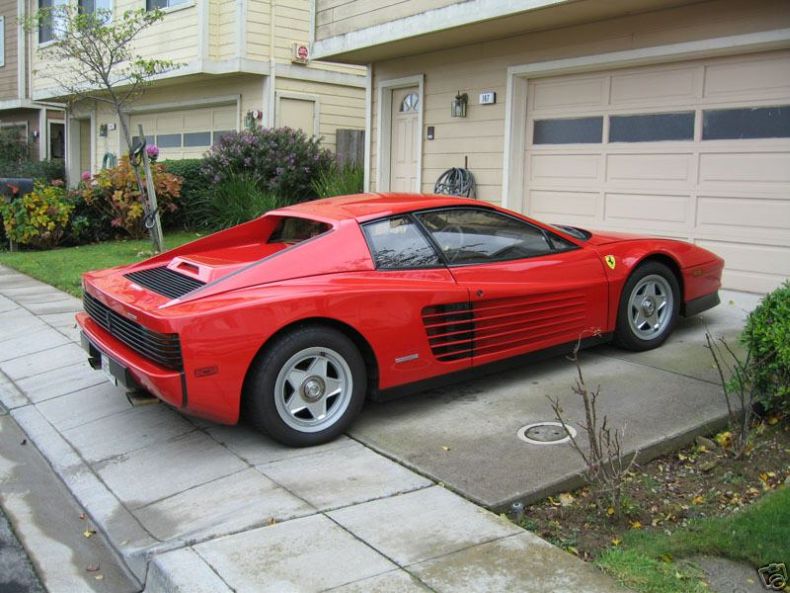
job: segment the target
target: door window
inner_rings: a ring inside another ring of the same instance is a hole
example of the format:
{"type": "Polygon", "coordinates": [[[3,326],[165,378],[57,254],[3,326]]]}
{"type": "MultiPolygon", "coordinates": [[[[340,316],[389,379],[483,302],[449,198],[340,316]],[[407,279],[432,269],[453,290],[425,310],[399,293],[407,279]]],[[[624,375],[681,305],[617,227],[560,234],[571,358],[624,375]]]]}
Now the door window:
{"type": "Polygon", "coordinates": [[[414,222],[405,215],[366,224],[363,229],[378,269],[409,269],[416,268],[437,267],[441,265],[438,255],[414,222]]]}
{"type": "Polygon", "coordinates": [[[558,244],[554,246],[548,233],[540,228],[498,212],[474,208],[454,208],[417,213],[416,216],[430,234],[450,264],[458,265],[497,262],[545,255],[557,250],[564,250],[575,246],[557,237],[558,244]]]}

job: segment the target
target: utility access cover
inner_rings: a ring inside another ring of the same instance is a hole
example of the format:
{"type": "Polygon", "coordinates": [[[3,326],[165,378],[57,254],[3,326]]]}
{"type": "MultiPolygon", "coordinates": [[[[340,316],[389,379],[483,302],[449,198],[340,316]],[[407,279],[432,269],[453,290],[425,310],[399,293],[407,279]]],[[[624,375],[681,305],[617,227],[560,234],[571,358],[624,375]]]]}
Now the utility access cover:
{"type": "MultiPolygon", "coordinates": [[[[570,439],[565,429],[561,423],[552,421],[545,421],[527,425],[521,428],[517,433],[519,439],[530,444],[539,445],[552,445],[561,444],[569,441],[570,439]]],[[[566,425],[569,432],[575,437],[577,433],[573,427],[566,425]]]]}

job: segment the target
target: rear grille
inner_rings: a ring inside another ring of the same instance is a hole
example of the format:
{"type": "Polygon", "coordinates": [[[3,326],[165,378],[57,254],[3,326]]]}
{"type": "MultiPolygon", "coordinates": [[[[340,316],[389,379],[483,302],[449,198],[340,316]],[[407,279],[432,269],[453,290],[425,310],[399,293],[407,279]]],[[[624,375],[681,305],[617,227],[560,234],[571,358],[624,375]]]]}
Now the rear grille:
{"type": "Polygon", "coordinates": [[[445,362],[472,357],[474,350],[475,324],[470,303],[457,303],[444,305],[430,306],[423,309],[422,316],[432,352],[438,360],[445,362]]]}
{"type": "Polygon", "coordinates": [[[164,367],[180,371],[183,367],[183,363],[178,334],[163,334],[149,330],[138,323],[125,318],[108,307],[86,292],[83,301],[84,309],[96,323],[124,344],[152,361],[164,367]]]}
{"type": "Polygon", "coordinates": [[[189,277],[169,269],[165,266],[157,267],[125,274],[126,278],[159,294],[172,298],[178,298],[200,287],[205,285],[205,282],[189,277]]]}

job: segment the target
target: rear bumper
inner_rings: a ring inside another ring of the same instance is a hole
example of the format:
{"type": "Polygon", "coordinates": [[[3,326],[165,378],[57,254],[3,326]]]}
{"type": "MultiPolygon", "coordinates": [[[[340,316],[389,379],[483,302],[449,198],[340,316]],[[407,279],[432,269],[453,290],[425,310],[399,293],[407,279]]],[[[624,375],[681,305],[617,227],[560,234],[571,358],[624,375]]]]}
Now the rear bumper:
{"type": "Polygon", "coordinates": [[[163,368],[142,357],[115,338],[97,324],[86,313],[77,313],[76,320],[81,329],[81,341],[90,358],[96,359],[98,355],[109,357],[111,370],[120,383],[129,388],[139,386],[171,405],[182,408],[186,406],[188,401],[184,373],[163,368]]]}

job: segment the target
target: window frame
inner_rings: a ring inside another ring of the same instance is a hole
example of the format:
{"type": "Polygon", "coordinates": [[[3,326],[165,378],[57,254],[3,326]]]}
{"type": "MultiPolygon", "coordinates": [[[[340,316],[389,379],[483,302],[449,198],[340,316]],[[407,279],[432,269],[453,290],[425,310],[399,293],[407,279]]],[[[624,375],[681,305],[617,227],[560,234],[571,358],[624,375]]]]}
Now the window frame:
{"type": "Polygon", "coordinates": [[[5,67],[5,16],[0,16],[0,67],[5,67]]]}
{"type": "Polygon", "coordinates": [[[179,0],[175,3],[171,4],[171,0],[166,0],[167,4],[164,6],[158,7],[153,4],[153,0],[145,0],[145,11],[161,10],[167,13],[196,5],[195,4],[195,0],[179,0]]]}

